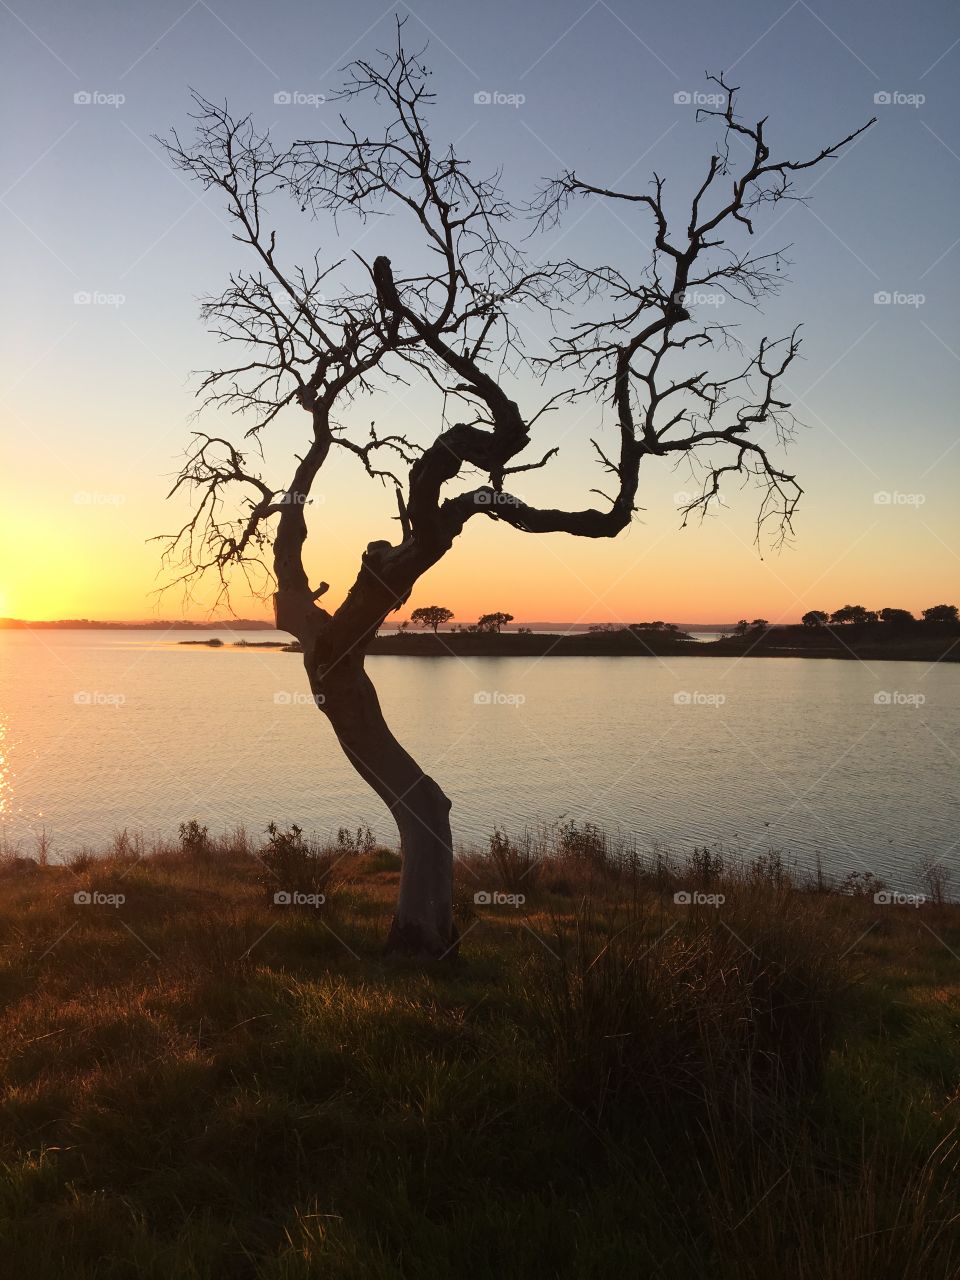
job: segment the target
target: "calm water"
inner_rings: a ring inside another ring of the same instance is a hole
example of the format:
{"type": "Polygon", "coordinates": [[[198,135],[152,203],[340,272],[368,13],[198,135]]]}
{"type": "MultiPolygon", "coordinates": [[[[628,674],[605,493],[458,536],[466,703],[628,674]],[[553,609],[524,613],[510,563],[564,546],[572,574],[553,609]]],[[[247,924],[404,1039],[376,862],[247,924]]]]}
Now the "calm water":
{"type": "MultiPolygon", "coordinates": [[[[808,864],[819,851],[830,870],[871,869],[898,884],[911,881],[922,854],[944,857],[960,871],[960,667],[943,664],[776,660],[584,658],[438,660],[384,657],[369,660],[388,717],[404,742],[453,798],[455,839],[465,845],[483,842],[496,822],[512,830],[567,815],[679,850],[716,840],[750,855],[775,847],[808,864]]],[[[0,632],[0,828],[28,854],[42,829],[61,856],[85,845],[100,849],[119,828],[171,836],[182,819],[196,817],[215,831],[242,823],[257,833],[272,819],[327,836],[340,825],[367,821],[385,840],[394,838],[389,817],[344,761],[326,721],[309,701],[299,655],[180,647],[176,634],[81,632],[0,632]]]]}

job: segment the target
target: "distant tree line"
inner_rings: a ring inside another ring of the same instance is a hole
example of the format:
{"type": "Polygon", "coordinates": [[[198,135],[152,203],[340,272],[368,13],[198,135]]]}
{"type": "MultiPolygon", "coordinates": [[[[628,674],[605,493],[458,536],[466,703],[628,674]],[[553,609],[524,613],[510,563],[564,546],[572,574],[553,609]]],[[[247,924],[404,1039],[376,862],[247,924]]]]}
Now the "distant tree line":
{"type": "Polygon", "coordinates": [[[873,623],[881,623],[892,626],[905,626],[923,623],[944,624],[957,624],[959,620],[957,605],[939,604],[922,610],[921,619],[917,619],[911,611],[900,608],[886,608],[871,610],[861,605],[847,604],[830,613],[820,610],[812,610],[804,614],[801,620],[805,627],[812,628],[834,625],[840,626],[873,623]]]}
{"type": "Polygon", "coordinates": [[[610,623],[597,624],[589,626],[588,631],[593,634],[630,632],[635,633],[655,632],[661,634],[681,635],[679,628],[676,624],[659,621],[639,622],[621,625],[610,623]]]}
{"type": "MultiPolygon", "coordinates": [[[[940,604],[924,609],[919,620],[910,610],[888,607],[873,611],[861,605],[847,604],[832,612],[811,609],[802,616],[802,625],[807,628],[871,624],[883,624],[893,627],[929,624],[960,624],[957,605],[940,604]]],[[[657,620],[627,624],[603,623],[591,625],[588,629],[593,634],[631,632],[635,634],[653,633],[684,638],[677,624],[657,620]]],[[[452,621],[456,615],[446,606],[432,605],[414,609],[408,622],[400,623],[401,633],[408,629],[409,623],[431,629],[436,635],[440,627],[452,621]]],[[[500,611],[482,614],[475,624],[453,627],[452,631],[472,634],[499,634],[515,617],[510,613],[500,611]]],[[[734,634],[742,636],[767,630],[772,625],[768,619],[756,618],[751,621],[741,618],[734,627],[734,634]]],[[[518,633],[529,634],[531,628],[519,627],[518,633]]]]}

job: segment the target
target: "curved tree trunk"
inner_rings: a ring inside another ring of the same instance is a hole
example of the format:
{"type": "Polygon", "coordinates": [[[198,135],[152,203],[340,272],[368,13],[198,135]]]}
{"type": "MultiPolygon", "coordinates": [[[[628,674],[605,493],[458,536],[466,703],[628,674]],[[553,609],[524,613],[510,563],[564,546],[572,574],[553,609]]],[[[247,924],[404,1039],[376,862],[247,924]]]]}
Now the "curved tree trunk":
{"type": "Polygon", "coordinates": [[[362,654],[352,654],[312,669],[313,663],[306,663],[315,699],[330,721],[342,749],[353,766],[390,809],[399,830],[402,862],[399,901],[386,946],[386,951],[433,959],[456,956],[458,936],[453,921],[453,862],[449,799],[395,738],[384,718],[375,688],[364,668],[362,654]]]}

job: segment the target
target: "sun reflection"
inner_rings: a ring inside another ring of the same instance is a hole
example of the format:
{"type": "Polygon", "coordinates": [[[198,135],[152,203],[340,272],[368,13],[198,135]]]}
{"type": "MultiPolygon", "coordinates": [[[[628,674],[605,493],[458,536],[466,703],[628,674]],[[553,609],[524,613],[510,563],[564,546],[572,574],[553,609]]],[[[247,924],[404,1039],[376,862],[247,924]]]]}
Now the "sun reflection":
{"type": "Polygon", "coordinates": [[[11,802],[12,780],[7,739],[8,727],[6,721],[0,716],[0,817],[8,815],[11,811],[11,802]]]}

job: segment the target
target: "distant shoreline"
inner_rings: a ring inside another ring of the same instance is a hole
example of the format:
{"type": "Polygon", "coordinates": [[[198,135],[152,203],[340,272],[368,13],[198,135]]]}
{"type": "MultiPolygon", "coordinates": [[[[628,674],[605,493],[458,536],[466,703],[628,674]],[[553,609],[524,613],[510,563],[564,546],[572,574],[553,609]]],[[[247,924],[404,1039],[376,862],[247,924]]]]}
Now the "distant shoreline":
{"type": "MultiPolygon", "coordinates": [[[[960,662],[960,629],[926,623],[889,637],[877,635],[878,623],[829,630],[794,627],[771,628],[764,632],[709,641],[681,639],[659,632],[638,633],[629,631],[572,634],[544,633],[483,634],[463,632],[431,633],[396,633],[377,636],[370,645],[368,655],[441,658],[514,657],[717,657],[736,659],[747,657],[893,661],[960,662]]],[[[297,642],[271,641],[242,641],[232,644],[218,638],[178,641],[185,646],[232,649],[273,649],[289,652],[302,652],[297,642]]]]}
{"type": "MultiPolygon", "coordinates": [[[[196,622],[189,620],[165,621],[99,621],[80,619],[33,621],[0,617],[0,630],[140,630],[161,631],[168,630],[209,631],[273,631],[277,629],[274,621],[244,619],[209,622],[196,622]]],[[[516,624],[504,634],[515,634],[518,626],[526,626],[534,630],[551,634],[587,634],[591,624],[535,620],[531,622],[516,624]]],[[[713,623],[681,623],[675,624],[681,632],[712,633],[720,634],[734,630],[733,622],[725,624],[713,623]]]]}

